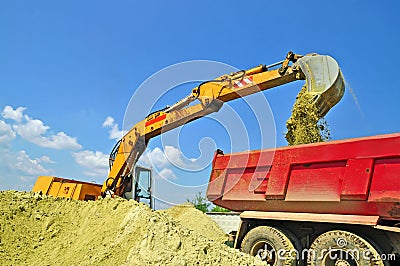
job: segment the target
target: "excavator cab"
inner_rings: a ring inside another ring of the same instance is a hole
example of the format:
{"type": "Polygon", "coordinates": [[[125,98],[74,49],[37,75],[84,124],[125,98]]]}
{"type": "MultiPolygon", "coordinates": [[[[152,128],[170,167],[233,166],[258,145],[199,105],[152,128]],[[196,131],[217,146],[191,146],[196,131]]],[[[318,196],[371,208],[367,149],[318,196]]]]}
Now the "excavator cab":
{"type": "Polygon", "coordinates": [[[330,109],[340,101],[344,93],[345,89],[344,79],[337,62],[332,57],[325,55],[312,54],[301,57],[295,64],[301,69],[305,77],[307,90],[313,96],[313,100],[318,110],[319,117],[325,116],[330,109]]]}
{"type": "Polygon", "coordinates": [[[154,199],[152,193],[153,182],[152,169],[140,166],[136,166],[134,173],[128,176],[126,182],[124,190],[123,197],[127,199],[133,199],[138,202],[142,202],[148,205],[152,210],[154,207],[154,199]]]}
{"type": "Polygon", "coordinates": [[[131,192],[125,192],[124,194],[125,198],[129,199],[133,199],[138,202],[142,202],[150,206],[152,210],[154,207],[154,199],[152,194],[153,182],[153,178],[152,169],[140,166],[136,166],[134,174],[135,178],[131,179],[133,181],[131,185],[131,192]]]}

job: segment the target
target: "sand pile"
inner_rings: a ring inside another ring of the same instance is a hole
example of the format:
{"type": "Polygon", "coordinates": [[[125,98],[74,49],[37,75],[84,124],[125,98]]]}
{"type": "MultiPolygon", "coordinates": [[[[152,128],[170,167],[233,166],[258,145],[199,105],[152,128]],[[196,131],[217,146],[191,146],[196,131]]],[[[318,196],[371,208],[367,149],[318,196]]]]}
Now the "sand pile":
{"type": "Polygon", "coordinates": [[[307,89],[305,84],[297,96],[295,103],[292,109],[292,113],[291,117],[287,120],[286,125],[288,131],[285,136],[287,141],[289,145],[294,145],[312,143],[325,141],[329,139],[330,133],[326,121],[322,118],[318,116],[317,108],[312,101],[312,96],[307,93],[307,89]]]}
{"type": "Polygon", "coordinates": [[[220,243],[224,243],[227,239],[226,235],[222,229],[212,220],[208,216],[204,215],[201,211],[196,209],[191,203],[175,206],[164,211],[159,212],[163,212],[177,220],[184,226],[207,238],[212,239],[220,243]]]}
{"type": "MultiPolygon", "coordinates": [[[[87,202],[53,198],[37,194],[12,191],[2,191],[0,195],[0,265],[254,265],[264,265],[254,258],[223,245],[207,237],[219,237],[219,232],[213,236],[209,232],[202,234],[197,233],[202,229],[191,230],[182,224],[186,215],[177,215],[179,221],[168,215],[168,211],[152,211],[145,205],[121,199],[106,199],[87,202]]],[[[204,219],[199,217],[205,214],[191,211],[194,221],[204,219]]],[[[179,212],[183,208],[170,210],[171,214],[179,212]]]]}

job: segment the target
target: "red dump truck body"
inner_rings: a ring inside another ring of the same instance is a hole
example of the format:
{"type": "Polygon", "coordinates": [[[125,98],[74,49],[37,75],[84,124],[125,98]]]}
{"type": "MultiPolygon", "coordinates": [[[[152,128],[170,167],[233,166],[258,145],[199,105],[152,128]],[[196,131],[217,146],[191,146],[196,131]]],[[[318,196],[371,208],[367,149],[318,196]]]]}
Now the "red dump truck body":
{"type": "Polygon", "coordinates": [[[384,220],[400,220],[400,134],[390,134],[377,136],[287,147],[227,154],[217,151],[214,158],[207,196],[214,204],[236,211],[262,211],[277,212],[343,214],[378,216],[384,220]]]}

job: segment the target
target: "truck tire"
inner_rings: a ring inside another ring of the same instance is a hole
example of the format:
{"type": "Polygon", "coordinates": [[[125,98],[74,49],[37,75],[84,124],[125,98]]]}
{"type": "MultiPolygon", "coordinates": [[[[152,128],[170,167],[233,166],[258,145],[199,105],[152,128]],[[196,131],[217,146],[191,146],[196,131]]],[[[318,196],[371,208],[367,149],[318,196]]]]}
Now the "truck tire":
{"type": "Polygon", "coordinates": [[[260,258],[261,260],[266,261],[268,266],[293,266],[297,265],[297,252],[294,245],[287,235],[282,231],[276,228],[268,226],[261,226],[254,228],[247,233],[243,240],[241,247],[242,252],[244,252],[256,257],[260,258]]]}
{"type": "Polygon", "coordinates": [[[383,266],[385,265],[381,258],[379,253],[373,245],[363,238],[353,233],[340,230],[334,230],[322,234],[315,239],[310,247],[308,254],[307,263],[308,266],[328,266],[332,265],[339,266],[368,266],[372,265],[377,266],[383,266]]]}

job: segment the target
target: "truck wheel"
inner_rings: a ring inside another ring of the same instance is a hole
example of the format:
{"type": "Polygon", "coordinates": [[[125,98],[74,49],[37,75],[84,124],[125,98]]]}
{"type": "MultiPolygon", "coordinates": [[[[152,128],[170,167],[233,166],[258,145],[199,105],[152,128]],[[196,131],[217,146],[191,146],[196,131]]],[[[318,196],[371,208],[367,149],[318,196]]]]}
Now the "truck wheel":
{"type": "Polygon", "coordinates": [[[244,238],[241,247],[242,252],[244,252],[256,257],[260,258],[262,261],[266,261],[268,266],[292,266],[297,265],[297,252],[292,242],[287,235],[280,230],[276,228],[267,226],[259,226],[249,231],[244,238]]]}
{"type": "Polygon", "coordinates": [[[384,264],[377,250],[372,245],[372,244],[356,234],[345,231],[337,230],[333,230],[325,233],[317,237],[313,242],[308,252],[307,265],[312,266],[368,266],[372,265],[377,266],[383,266],[384,264]]]}

